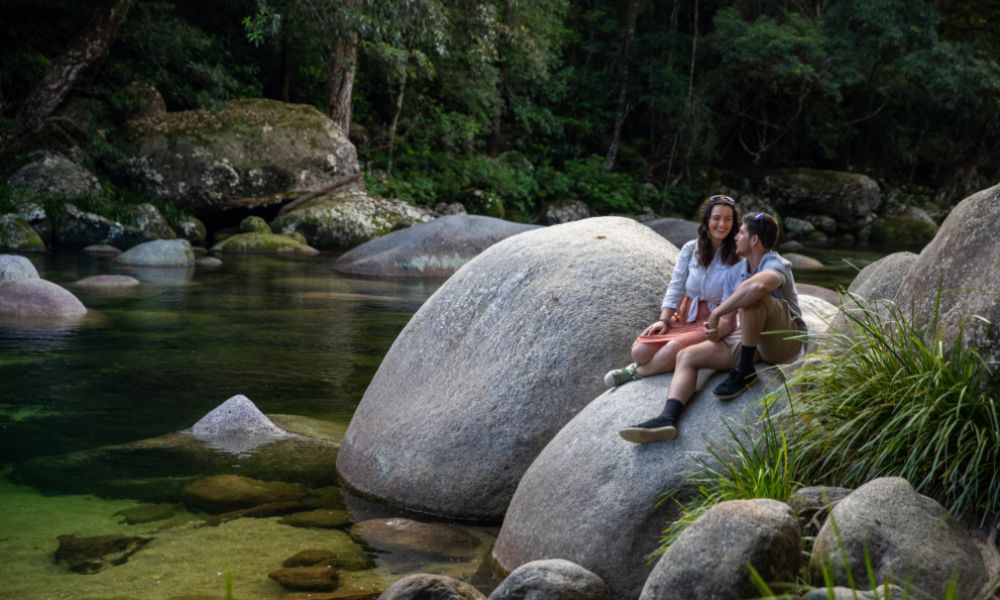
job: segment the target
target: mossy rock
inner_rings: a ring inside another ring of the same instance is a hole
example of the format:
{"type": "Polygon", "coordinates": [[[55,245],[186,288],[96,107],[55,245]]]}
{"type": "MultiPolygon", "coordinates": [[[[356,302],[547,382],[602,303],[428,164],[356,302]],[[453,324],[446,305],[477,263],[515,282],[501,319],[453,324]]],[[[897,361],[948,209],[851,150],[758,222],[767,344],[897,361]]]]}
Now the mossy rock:
{"type": "Polygon", "coordinates": [[[302,255],[314,255],[320,252],[316,249],[303,243],[294,237],[287,235],[268,233],[242,233],[230,236],[212,247],[212,252],[233,253],[289,254],[302,255]]]}
{"type": "Polygon", "coordinates": [[[36,252],[45,251],[46,247],[43,240],[27,221],[15,214],[8,214],[0,217],[0,250],[5,250],[25,252],[36,252]]]}
{"type": "Polygon", "coordinates": [[[878,243],[913,246],[923,246],[933,239],[937,231],[937,226],[925,220],[904,215],[881,217],[872,224],[869,240],[874,243],[878,243]]]}
{"type": "Polygon", "coordinates": [[[269,234],[273,232],[267,222],[262,218],[258,216],[247,216],[240,224],[240,230],[245,233],[258,233],[269,234]]]}

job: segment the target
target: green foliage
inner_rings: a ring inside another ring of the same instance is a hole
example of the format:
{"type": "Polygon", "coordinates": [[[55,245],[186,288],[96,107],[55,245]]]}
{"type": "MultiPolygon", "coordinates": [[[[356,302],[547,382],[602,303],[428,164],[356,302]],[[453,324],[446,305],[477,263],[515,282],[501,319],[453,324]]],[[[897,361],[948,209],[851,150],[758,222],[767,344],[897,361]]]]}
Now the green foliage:
{"type": "Polygon", "coordinates": [[[1000,510],[1000,412],[997,405],[1000,388],[995,368],[987,363],[976,348],[963,346],[960,334],[952,344],[944,343],[936,314],[928,323],[911,323],[896,305],[886,302],[869,303],[857,298],[841,309],[850,326],[849,332],[830,332],[823,337],[815,359],[798,371],[792,383],[804,429],[790,446],[809,481],[855,487],[875,477],[892,475],[906,478],[918,492],[933,497],[955,513],[963,516],[995,514],[1000,510]]]}
{"type": "MultiPolygon", "coordinates": [[[[681,516],[667,527],[657,549],[648,557],[650,561],[665,553],[683,531],[714,505],[724,501],[766,498],[787,502],[799,484],[799,473],[803,466],[798,454],[790,452],[785,430],[785,416],[770,413],[773,398],[764,400],[769,403],[760,421],[758,431],[736,431],[727,423],[729,434],[728,444],[721,448],[710,448],[707,455],[698,458],[698,469],[687,478],[697,491],[695,499],[681,504],[681,516]]],[[[680,490],[671,490],[660,498],[660,504],[674,499],[680,490]]]]}

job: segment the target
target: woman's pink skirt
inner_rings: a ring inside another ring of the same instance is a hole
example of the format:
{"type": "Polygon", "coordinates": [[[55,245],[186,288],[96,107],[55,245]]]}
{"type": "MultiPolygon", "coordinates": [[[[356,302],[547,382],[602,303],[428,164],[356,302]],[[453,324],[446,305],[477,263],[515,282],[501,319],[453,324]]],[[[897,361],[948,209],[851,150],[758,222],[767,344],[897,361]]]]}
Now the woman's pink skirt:
{"type": "Polygon", "coordinates": [[[663,345],[674,340],[684,348],[707,340],[704,331],[704,326],[711,312],[706,301],[699,301],[697,315],[694,321],[688,322],[682,322],[689,312],[691,299],[685,295],[680,305],[671,320],[668,331],[664,334],[644,336],[638,336],[632,346],[640,344],[663,345]]]}

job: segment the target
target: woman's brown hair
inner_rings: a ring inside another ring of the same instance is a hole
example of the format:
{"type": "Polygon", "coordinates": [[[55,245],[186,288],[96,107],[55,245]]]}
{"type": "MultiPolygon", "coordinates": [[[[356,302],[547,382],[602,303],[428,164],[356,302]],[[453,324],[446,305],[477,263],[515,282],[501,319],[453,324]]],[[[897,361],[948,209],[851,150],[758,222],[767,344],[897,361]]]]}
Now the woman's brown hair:
{"type": "Polygon", "coordinates": [[[740,214],[735,202],[732,198],[726,195],[714,195],[707,198],[702,204],[699,210],[698,243],[698,263],[707,268],[712,262],[714,255],[709,234],[709,221],[713,207],[721,205],[730,207],[733,212],[732,227],[720,246],[719,253],[720,260],[723,264],[732,265],[736,263],[738,259],[735,246],[735,238],[739,228],[737,224],[740,223],[740,214]]]}

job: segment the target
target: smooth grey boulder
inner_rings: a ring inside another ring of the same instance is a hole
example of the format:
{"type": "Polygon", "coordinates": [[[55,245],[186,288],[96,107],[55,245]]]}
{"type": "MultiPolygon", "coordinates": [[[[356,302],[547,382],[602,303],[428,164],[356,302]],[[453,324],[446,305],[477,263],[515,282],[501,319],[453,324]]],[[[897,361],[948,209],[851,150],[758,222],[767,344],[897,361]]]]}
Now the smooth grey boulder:
{"type": "Polygon", "coordinates": [[[379,596],[377,600],[486,600],[486,596],[469,584],[449,576],[420,573],[406,577],[394,583],[379,596]]]}
{"type": "Polygon", "coordinates": [[[782,219],[781,226],[781,234],[782,238],[795,240],[802,239],[809,239],[811,234],[817,229],[810,221],[793,217],[782,219]]]}
{"type": "Polygon", "coordinates": [[[640,600],[665,600],[669,598],[755,598],[761,594],[753,582],[750,567],[767,583],[788,583],[795,580],[801,559],[802,539],[798,521],[788,504],[768,499],[726,501],[715,505],[686,528],[661,558],[645,583],[640,600]]]}
{"type": "MultiPolygon", "coordinates": [[[[637,598],[650,569],[643,558],[656,548],[664,528],[679,515],[674,503],[657,504],[662,494],[669,489],[681,489],[681,499],[692,492],[687,474],[698,465],[694,457],[712,445],[725,445],[732,439],[727,425],[738,431],[755,422],[762,411],[760,400],[769,393],[783,390],[783,371],[794,369],[794,364],[772,369],[758,363],[759,381],[735,401],[719,402],[710,391],[727,376],[706,369],[699,373],[700,390],[688,404],[681,418],[677,440],[638,446],[621,440],[618,430],[652,417],[661,412],[672,374],[657,375],[614,388],[594,399],[551,440],[523,476],[508,509],[492,554],[506,571],[535,560],[559,557],[578,563],[606,580],[614,598],[637,598]]],[[[820,299],[801,294],[800,304],[811,333],[826,331],[826,318],[836,309],[820,299]]]]}
{"type": "Polygon", "coordinates": [[[565,200],[554,202],[548,206],[545,213],[544,220],[546,225],[560,224],[585,219],[591,216],[589,208],[586,203],[580,200],[565,200]]]}
{"type": "Polygon", "coordinates": [[[646,227],[626,218],[601,217],[530,231],[498,242],[462,267],[429,298],[401,332],[381,364],[351,421],[337,463],[342,480],[365,495],[425,512],[469,519],[500,520],[526,467],[558,430],[604,388],[600,375],[624,362],[631,342],[658,306],[679,251],[646,227]]]}
{"type": "Polygon", "coordinates": [[[7,254],[0,254],[0,282],[6,282],[30,279],[39,279],[39,273],[31,261],[25,257],[17,255],[7,254]]]}
{"type": "Polygon", "coordinates": [[[8,180],[8,184],[25,200],[47,198],[71,201],[99,195],[102,189],[97,178],[89,171],[62,154],[45,152],[40,157],[17,170],[8,180]]]}
{"type": "Polygon", "coordinates": [[[169,200],[199,217],[231,208],[252,208],[280,202],[282,193],[296,190],[305,191],[319,190],[359,171],[355,148],[335,123],[313,107],[260,99],[245,99],[226,102],[212,110],[193,110],[150,115],[129,120],[123,129],[122,140],[130,155],[128,173],[141,191],[151,196],[169,200]]]}
{"type": "Polygon", "coordinates": [[[193,425],[190,431],[193,436],[215,449],[236,454],[248,452],[259,446],[291,435],[273,423],[267,416],[263,414],[249,398],[240,394],[228,399],[208,413],[193,425]]]}
{"type": "Polygon", "coordinates": [[[818,534],[830,511],[838,502],[854,491],[848,488],[825,486],[808,486],[796,490],[788,502],[798,517],[804,535],[813,538],[818,534]]]}
{"type": "Polygon", "coordinates": [[[561,559],[549,559],[530,562],[519,567],[509,574],[491,594],[488,600],[611,600],[610,592],[605,582],[595,574],[572,562],[561,559]]]}
{"type": "Polygon", "coordinates": [[[903,280],[896,295],[895,301],[916,323],[932,323],[936,304],[940,301],[940,324],[946,347],[961,334],[962,345],[977,348],[988,361],[1000,361],[1000,247],[990,223],[1000,217],[1000,184],[966,198],[952,209],[933,239],[921,252],[915,264],[903,280]]]}
{"type": "Polygon", "coordinates": [[[810,565],[815,581],[822,581],[822,568],[829,567],[835,585],[849,585],[849,576],[856,582],[869,581],[866,564],[866,553],[876,582],[880,584],[887,580],[900,585],[910,584],[921,593],[933,598],[943,598],[951,577],[955,577],[957,598],[975,598],[988,580],[988,573],[982,557],[973,539],[937,502],[916,492],[904,478],[886,477],[873,480],[860,487],[836,505],[815,540],[810,565]]]}
{"type": "Polygon", "coordinates": [[[140,281],[133,277],[125,275],[95,275],[76,281],[72,285],[79,287],[97,289],[118,289],[135,287],[140,285],[140,281]]]}
{"type": "Polygon", "coordinates": [[[881,205],[881,193],[877,183],[865,175],[856,173],[807,169],[786,169],[775,171],[765,177],[767,195],[776,210],[783,216],[802,216],[825,215],[837,219],[839,225],[850,231],[858,230],[874,218],[873,214],[881,205]]]}
{"type": "Polygon", "coordinates": [[[816,259],[811,257],[796,253],[787,253],[782,256],[791,263],[794,270],[805,269],[820,269],[824,267],[823,263],[816,259]]]}
{"type": "Polygon", "coordinates": [[[310,245],[322,249],[349,249],[398,229],[433,220],[433,214],[426,209],[412,205],[400,200],[383,198],[371,195],[360,189],[349,189],[322,195],[272,221],[271,226],[276,233],[299,233],[304,235],[310,245]]]}
{"type": "Polygon", "coordinates": [[[42,279],[21,279],[0,282],[0,315],[8,315],[20,317],[80,317],[87,313],[86,307],[70,292],[56,284],[42,279]]]}
{"type": "Polygon", "coordinates": [[[725,445],[731,438],[727,425],[738,431],[756,421],[762,410],[758,401],[768,393],[779,391],[783,380],[779,369],[759,370],[760,379],[736,401],[719,402],[710,390],[725,379],[725,374],[713,374],[688,404],[680,420],[678,438],[670,442],[636,445],[621,439],[618,430],[657,415],[662,410],[672,374],[649,377],[614,388],[597,397],[554,437],[525,472],[510,504],[492,554],[501,567],[509,571],[532,561],[558,556],[576,563],[602,577],[616,599],[637,599],[651,568],[644,558],[655,549],[665,527],[680,515],[674,501],[657,505],[663,492],[679,489],[682,500],[694,493],[687,475],[698,466],[695,457],[712,445],[725,445]]]}
{"type": "Polygon", "coordinates": [[[679,248],[689,241],[697,238],[699,225],[697,222],[674,218],[661,218],[644,223],[649,227],[679,248]]]}
{"type": "Polygon", "coordinates": [[[881,300],[893,300],[896,295],[903,280],[914,266],[917,260],[917,255],[910,252],[897,252],[886,256],[868,265],[860,271],[848,288],[849,293],[860,296],[870,301],[881,300]]]}
{"type": "Polygon", "coordinates": [[[114,262],[125,265],[151,267],[188,267],[194,265],[194,255],[189,242],[182,239],[176,240],[156,240],[140,244],[115,257],[114,262]]]}
{"type": "Polygon", "coordinates": [[[510,222],[490,217],[463,214],[442,217],[426,223],[414,225],[369,241],[349,251],[337,259],[333,266],[336,271],[351,274],[377,276],[448,277],[475,256],[502,239],[538,228],[538,226],[510,222]]]}

